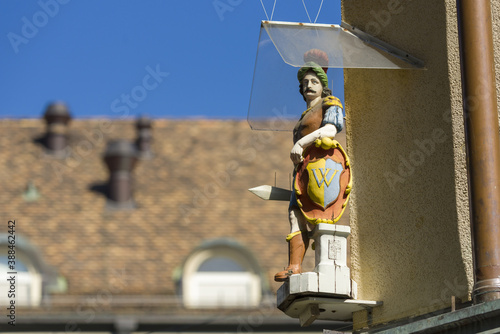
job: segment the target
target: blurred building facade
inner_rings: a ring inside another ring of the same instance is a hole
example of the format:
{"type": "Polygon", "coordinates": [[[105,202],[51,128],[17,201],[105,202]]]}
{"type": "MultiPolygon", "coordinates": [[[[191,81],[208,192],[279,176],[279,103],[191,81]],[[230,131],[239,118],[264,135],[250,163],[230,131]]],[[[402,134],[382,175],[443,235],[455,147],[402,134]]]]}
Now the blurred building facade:
{"type": "MultiPolygon", "coordinates": [[[[0,167],[3,189],[0,199],[4,224],[1,241],[2,269],[8,273],[8,221],[15,221],[17,288],[16,299],[16,329],[63,331],[107,330],[117,332],[123,327],[131,330],[190,331],[273,331],[300,330],[298,322],[285,316],[275,307],[275,293],[279,285],[273,281],[273,275],[287,265],[287,202],[263,201],[246,190],[257,185],[270,184],[289,189],[292,164],[289,159],[291,132],[252,132],[245,121],[175,120],[92,120],[69,120],[60,107],[51,106],[43,119],[4,120],[0,122],[3,134],[0,143],[2,154],[0,167]]],[[[314,268],[314,255],[311,251],[306,259],[306,266],[314,268]]],[[[2,306],[13,299],[2,293],[2,306]]],[[[1,290],[8,291],[8,282],[2,281],[1,290]]],[[[5,323],[0,324],[2,330],[14,329],[5,323]]],[[[349,328],[349,323],[337,326],[349,328]]]]}

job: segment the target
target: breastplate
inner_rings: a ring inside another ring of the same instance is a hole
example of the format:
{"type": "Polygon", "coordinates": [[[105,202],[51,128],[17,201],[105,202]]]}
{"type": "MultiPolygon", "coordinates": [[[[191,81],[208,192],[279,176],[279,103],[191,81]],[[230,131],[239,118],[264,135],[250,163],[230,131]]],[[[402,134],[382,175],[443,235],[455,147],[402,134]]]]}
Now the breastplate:
{"type": "Polygon", "coordinates": [[[322,104],[318,103],[313,109],[305,113],[297,123],[293,131],[293,140],[294,144],[300,139],[310,133],[320,128],[322,121],[323,121],[322,104]]]}

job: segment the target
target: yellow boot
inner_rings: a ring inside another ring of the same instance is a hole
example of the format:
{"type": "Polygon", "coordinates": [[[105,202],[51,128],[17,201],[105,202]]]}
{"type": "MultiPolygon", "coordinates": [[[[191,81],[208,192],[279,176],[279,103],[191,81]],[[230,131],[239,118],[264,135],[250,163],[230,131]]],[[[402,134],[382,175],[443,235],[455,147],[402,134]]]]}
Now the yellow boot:
{"type": "Polygon", "coordinates": [[[289,276],[293,274],[297,274],[302,272],[301,265],[306,251],[308,246],[309,241],[308,234],[306,232],[298,233],[289,240],[289,265],[285,270],[280,272],[275,275],[274,280],[277,282],[281,282],[287,280],[289,276]]]}

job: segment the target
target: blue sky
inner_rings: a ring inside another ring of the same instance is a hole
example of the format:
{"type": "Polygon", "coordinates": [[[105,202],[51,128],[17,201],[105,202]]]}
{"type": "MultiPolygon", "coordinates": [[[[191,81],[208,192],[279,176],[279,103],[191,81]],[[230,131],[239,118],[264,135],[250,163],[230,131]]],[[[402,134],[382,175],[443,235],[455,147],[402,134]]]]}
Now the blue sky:
{"type": "MultiPolygon", "coordinates": [[[[261,22],[267,18],[259,0],[198,0],[194,1],[148,0],[38,0],[9,1],[3,0],[0,4],[0,118],[40,117],[49,101],[62,100],[69,105],[72,115],[77,118],[98,117],[114,118],[133,117],[144,114],[157,118],[225,118],[244,119],[247,115],[261,22]]],[[[301,0],[277,0],[272,20],[279,21],[310,22],[301,0]]],[[[340,23],[340,0],[324,0],[316,23],[340,23]]],[[[304,0],[313,22],[322,0],[304,0]]],[[[271,16],[274,0],[263,0],[268,16],[271,16]]],[[[336,95],[343,99],[343,93],[337,91],[336,95]]]]}

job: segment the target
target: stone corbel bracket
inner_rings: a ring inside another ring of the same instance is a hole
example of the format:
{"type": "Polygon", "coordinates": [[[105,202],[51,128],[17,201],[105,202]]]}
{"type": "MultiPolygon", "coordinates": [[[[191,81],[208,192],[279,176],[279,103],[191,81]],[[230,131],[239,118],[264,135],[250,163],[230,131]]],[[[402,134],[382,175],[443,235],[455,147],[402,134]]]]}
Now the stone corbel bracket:
{"type": "Polygon", "coordinates": [[[301,294],[289,295],[288,298],[278,305],[279,309],[292,318],[298,318],[302,327],[309,326],[315,320],[325,320],[352,321],[353,313],[359,311],[373,308],[384,304],[380,301],[372,301],[349,299],[340,298],[333,296],[314,296],[310,294],[303,293],[301,294]]]}

